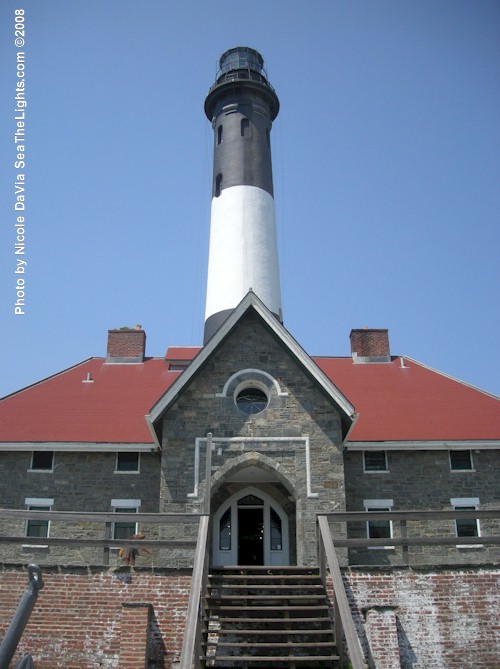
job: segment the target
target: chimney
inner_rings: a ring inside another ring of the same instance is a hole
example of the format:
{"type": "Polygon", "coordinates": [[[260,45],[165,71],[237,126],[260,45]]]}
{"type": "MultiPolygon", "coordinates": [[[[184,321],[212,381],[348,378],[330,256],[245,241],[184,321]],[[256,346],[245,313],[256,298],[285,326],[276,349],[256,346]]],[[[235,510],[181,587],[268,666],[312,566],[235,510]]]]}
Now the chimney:
{"type": "Polygon", "coordinates": [[[390,362],[390,354],[388,329],[374,329],[364,328],[362,329],[353,329],[350,334],[351,350],[352,355],[355,362],[390,362]]]}
{"type": "Polygon", "coordinates": [[[134,328],[130,328],[126,327],[118,329],[108,330],[107,354],[107,363],[141,363],[144,361],[145,353],[146,333],[139,324],[134,328]]]}

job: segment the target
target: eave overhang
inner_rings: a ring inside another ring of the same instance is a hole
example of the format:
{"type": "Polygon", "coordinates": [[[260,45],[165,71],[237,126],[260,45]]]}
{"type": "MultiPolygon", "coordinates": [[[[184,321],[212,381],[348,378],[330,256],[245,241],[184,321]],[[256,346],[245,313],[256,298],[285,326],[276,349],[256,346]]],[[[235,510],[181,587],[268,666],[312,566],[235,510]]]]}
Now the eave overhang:
{"type": "Polygon", "coordinates": [[[350,451],[365,451],[369,450],[386,451],[426,451],[449,450],[500,450],[500,440],[437,440],[415,441],[401,441],[373,441],[345,442],[345,450],[350,451]]]}

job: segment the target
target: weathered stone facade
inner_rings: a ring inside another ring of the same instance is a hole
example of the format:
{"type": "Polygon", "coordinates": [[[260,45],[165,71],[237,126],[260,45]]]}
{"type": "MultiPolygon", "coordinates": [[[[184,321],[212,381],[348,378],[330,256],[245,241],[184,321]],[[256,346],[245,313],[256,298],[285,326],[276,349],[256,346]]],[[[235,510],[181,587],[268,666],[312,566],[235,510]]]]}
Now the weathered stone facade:
{"type": "MultiPolygon", "coordinates": [[[[453,510],[451,500],[455,498],[479,498],[481,509],[496,509],[499,503],[498,474],[498,462],[499,452],[495,450],[476,450],[473,454],[473,468],[469,471],[451,471],[449,450],[408,450],[387,451],[387,471],[369,472],[364,471],[363,452],[359,451],[346,452],[344,458],[346,482],[346,510],[351,511],[364,510],[364,500],[393,500],[393,511],[416,510],[453,510]]],[[[492,545],[486,545],[479,547],[411,547],[409,560],[411,564],[487,564],[498,562],[498,548],[492,545]]],[[[350,551],[350,564],[403,564],[401,547],[386,551],[358,549],[350,551]]],[[[408,523],[408,535],[420,536],[454,535],[455,528],[453,519],[429,522],[421,520],[408,523]]],[[[499,520],[480,520],[480,532],[482,536],[499,534],[500,529],[499,520]]],[[[366,525],[362,523],[352,523],[349,529],[349,537],[366,537],[366,525]]],[[[402,536],[396,522],[393,526],[394,537],[402,536]]]]}
{"type": "Polygon", "coordinates": [[[344,471],[343,467],[341,421],[338,411],[291,355],[254,314],[248,313],[168,411],[163,423],[162,482],[162,511],[202,511],[205,486],[205,461],[206,441],[201,442],[198,453],[199,461],[197,467],[196,440],[204,440],[208,433],[212,434],[215,447],[212,459],[213,511],[234,492],[248,485],[244,471],[250,466],[257,478],[253,484],[271,496],[287,511],[293,536],[290,559],[307,565],[316,562],[316,512],[344,510],[344,471]],[[231,386],[232,376],[238,383],[257,379],[268,383],[269,405],[263,412],[248,416],[237,409],[231,386]],[[198,490],[195,482],[199,478],[198,490]]]}

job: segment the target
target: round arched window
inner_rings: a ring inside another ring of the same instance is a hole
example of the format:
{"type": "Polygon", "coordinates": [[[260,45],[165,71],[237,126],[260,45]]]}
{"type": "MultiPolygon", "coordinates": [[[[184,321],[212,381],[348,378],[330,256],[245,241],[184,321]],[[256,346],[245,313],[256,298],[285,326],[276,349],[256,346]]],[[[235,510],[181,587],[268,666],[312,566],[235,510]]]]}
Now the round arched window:
{"type": "Polygon", "coordinates": [[[268,396],[261,388],[255,387],[245,387],[237,393],[235,400],[238,408],[243,412],[248,415],[262,412],[268,405],[268,396]]]}

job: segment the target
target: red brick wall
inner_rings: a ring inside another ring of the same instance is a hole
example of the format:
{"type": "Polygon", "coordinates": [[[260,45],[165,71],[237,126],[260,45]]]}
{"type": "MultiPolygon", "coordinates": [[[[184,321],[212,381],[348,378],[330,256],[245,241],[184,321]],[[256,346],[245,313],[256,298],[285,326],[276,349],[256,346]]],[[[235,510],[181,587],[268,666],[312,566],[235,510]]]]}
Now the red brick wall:
{"type": "MultiPolygon", "coordinates": [[[[472,568],[431,572],[420,570],[348,570],[344,575],[355,621],[364,638],[367,650],[369,639],[374,669],[393,667],[394,653],[384,658],[384,645],[376,642],[377,626],[385,625],[394,613],[401,669],[410,669],[414,667],[433,669],[500,669],[500,627],[498,623],[498,613],[500,609],[500,570],[472,568]]],[[[387,644],[388,651],[392,644],[387,644]]]]}
{"type": "MultiPolygon", "coordinates": [[[[73,570],[65,573],[43,573],[45,588],[40,591],[38,600],[22,639],[12,665],[28,652],[32,653],[36,669],[94,669],[98,667],[122,669],[143,669],[146,646],[149,646],[150,666],[156,669],[170,669],[173,661],[177,661],[180,653],[191,580],[191,576],[137,571],[132,574],[130,584],[119,580],[115,574],[103,572],[93,573],[73,570]],[[144,633],[150,615],[149,634],[144,633]]],[[[27,571],[2,571],[0,575],[0,639],[4,634],[18,604],[28,585],[27,571]]]]}
{"type": "Polygon", "coordinates": [[[351,351],[361,357],[377,357],[386,356],[390,354],[388,329],[353,329],[350,334],[351,347],[351,351]]]}
{"type": "Polygon", "coordinates": [[[138,329],[132,330],[108,330],[107,356],[113,358],[144,358],[145,350],[146,335],[145,331],[138,329]]]}

